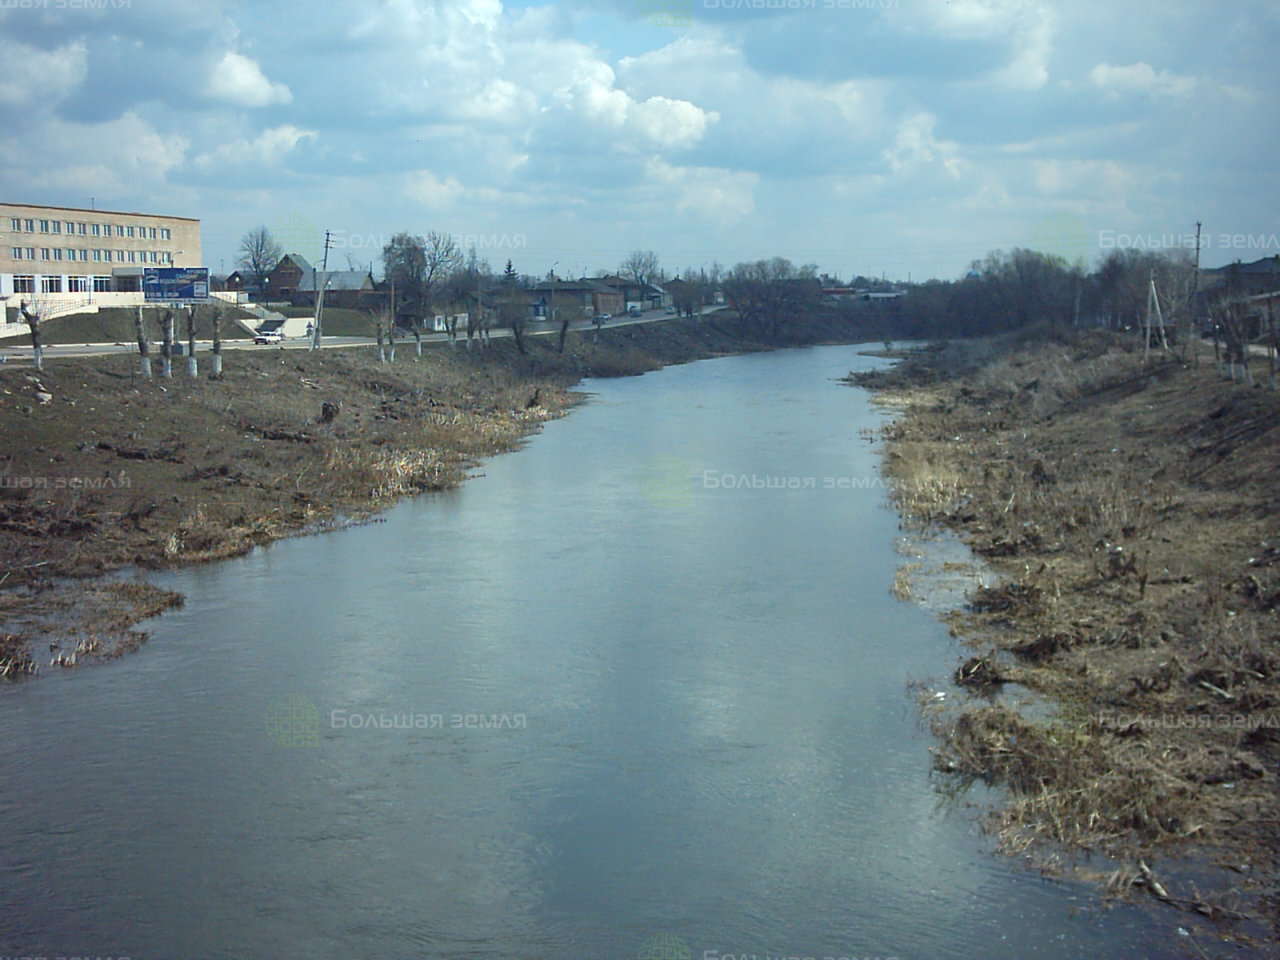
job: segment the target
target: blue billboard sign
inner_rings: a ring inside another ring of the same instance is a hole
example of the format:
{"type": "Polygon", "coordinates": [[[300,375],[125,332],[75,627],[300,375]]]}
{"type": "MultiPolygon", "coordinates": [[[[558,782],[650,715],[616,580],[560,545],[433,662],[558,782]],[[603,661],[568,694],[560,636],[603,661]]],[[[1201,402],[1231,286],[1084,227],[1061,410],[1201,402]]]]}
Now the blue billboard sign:
{"type": "Polygon", "coordinates": [[[144,268],[142,285],[145,301],[152,302],[196,301],[201,302],[209,300],[209,269],[205,267],[190,267],[186,268],[144,268]]]}

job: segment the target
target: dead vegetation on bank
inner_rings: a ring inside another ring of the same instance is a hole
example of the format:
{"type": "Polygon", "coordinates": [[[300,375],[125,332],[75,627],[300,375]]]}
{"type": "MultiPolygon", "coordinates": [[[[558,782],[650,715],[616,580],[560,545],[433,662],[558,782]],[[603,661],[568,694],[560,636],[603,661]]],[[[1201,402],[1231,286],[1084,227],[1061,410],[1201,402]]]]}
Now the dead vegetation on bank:
{"type": "Polygon", "coordinates": [[[997,575],[949,617],[954,630],[986,651],[958,668],[956,682],[982,695],[965,706],[926,711],[940,740],[935,766],[961,783],[977,779],[1007,788],[1008,798],[991,823],[1004,849],[1054,864],[1063,852],[1101,851],[1120,866],[1104,877],[1112,891],[1141,888],[1167,903],[1217,919],[1237,917],[1245,893],[1270,905],[1280,820],[1277,774],[1280,762],[1280,479],[1280,396],[1222,381],[1211,363],[1143,362],[1138,344],[1101,332],[1071,334],[1040,331],[1005,340],[944,346],[861,379],[902,411],[884,430],[886,473],[899,507],[911,521],[954,528],[997,575]],[[1156,857],[1201,856],[1229,869],[1215,890],[1178,891],[1151,871],[1156,857]],[[1029,718],[991,695],[1011,681],[1046,698],[1049,718],[1029,718]]]}
{"type": "MultiPolygon", "coordinates": [[[[226,355],[222,378],[187,378],[179,365],[172,378],[140,379],[134,355],[47,360],[43,372],[15,364],[0,368],[0,680],[34,675],[48,638],[71,650],[86,636],[112,635],[88,653],[137,647],[127,627],[157,611],[150,602],[106,603],[129,621],[106,631],[93,626],[102,588],[91,578],[128,565],[145,568],[203,562],[235,556],[277,539],[366,518],[406,495],[455,487],[482,458],[512,449],[547,420],[561,415],[577,401],[569,388],[584,376],[622,376],[722,353],[771,348],[740,333],[731,316],[570,333],[561,353],[552,337],[527,336],[525,354],[508,338],[474,350],[431,344],[420,358],[402,346],[394,363],[379,363],[376,349],[234,351],[226,355]]],[[[788,328],[793,337],[811,342],[851,336],[848,325],[816,317],[788,328]]]]}

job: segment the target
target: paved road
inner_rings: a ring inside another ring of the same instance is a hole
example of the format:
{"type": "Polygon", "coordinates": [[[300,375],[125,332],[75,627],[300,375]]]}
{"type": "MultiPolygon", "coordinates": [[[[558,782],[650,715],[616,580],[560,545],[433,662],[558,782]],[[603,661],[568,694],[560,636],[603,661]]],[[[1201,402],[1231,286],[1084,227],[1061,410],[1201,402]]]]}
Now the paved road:
{"type": "MultiPolygon", "coordinates": [[[[136,342],[123,343],[73,344],[50,344],[45,346],[45,359],[51,359],[108,355],[116,353],[136,353],[136,342]]],[[[290,339],[278,344],[258,345],[248,341],[223,340],[222,350],[252,350],[265,351],[285,349],[305,350],[310,348],[310,337],[290,339]]],[[[639,324],[644,324],[676,319],[675,315],[667,313],[663,310],[650,310],[638,316],[618,316],[603,324],[604,329],[639,324]]],[[[374,338],[356,337],[322,336],[321,348],[344,348],[373,345],[377,342],[374,338]]],[[[0,340],[0,363],[9,360],[31,362],[31,348],[23,346],[6,346],[0,340]]],[[[526,336],[557,335],[559,326],[542,320],[526,325],[526,336]]],[[[429,333],[422,336],[425,343],[445,342],[449,337],[444,333],[429,333]]],[[[578,331],[590,331],[596,328],[591,321],[574,322],[571,329],[578,331]]],[[[211,341],[197,339],[197,355],[209,352],[211,341]]],[[[493,338],[511,337],[510,328],[495,328],[492,332],[493,338]]],[[[703,308],[702,316],[725,308],[721,304],[703,308]]],[[[397,340],[398,346],[415,343],[412,338],[397,340]]]]}

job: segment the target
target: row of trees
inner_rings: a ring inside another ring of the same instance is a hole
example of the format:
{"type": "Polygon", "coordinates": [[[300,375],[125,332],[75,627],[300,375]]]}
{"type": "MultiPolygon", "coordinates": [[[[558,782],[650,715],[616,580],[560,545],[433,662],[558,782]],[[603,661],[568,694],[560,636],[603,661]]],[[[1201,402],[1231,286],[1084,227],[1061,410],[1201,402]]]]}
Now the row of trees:
{"type": "MultiPolygon", "coordinates": [[[[906,287],[906,297],[873,308],[883,311],[886,332],[902,336],[973,336],[1015,329],[1033,323],[1103,325],[1118,329],[1144,325],[1153,280],[1164,320],[1181,331],[1189,331],[1198,273],[1193,258],[1184,251],[1158,252],[1129,249],[1113,250],[1091,271],[1081,262],[1070,263],[1061,257],[1019,247],[1009,252],[996,251],[973,263],[965,277],[957,281],[931,281],[906,287]]],[[[854,308],[869,312],[872,306],[854,308]]]]}

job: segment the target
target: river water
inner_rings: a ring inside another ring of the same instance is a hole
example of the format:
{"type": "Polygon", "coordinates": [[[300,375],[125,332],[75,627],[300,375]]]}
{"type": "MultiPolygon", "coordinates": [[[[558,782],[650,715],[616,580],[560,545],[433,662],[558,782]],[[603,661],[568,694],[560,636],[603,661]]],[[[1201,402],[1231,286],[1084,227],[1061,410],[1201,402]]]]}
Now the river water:
{"type": "Polygon", "coordinates": [[[0,955],[156,958],[702,958],[731,956],[1057,958],[1147,957],[1175,949],[1138,909],[1096,910],[1087,893],[992,855],[971,807],[941,804],[930,782],[928,748],[905,684],[950,673],[959,647],[929,614],[891,598],[897,522],[875,481],[877,452],[858,432],[882,422],[865,395],[832,379],[876,362],[847,347],[822,347],[698,362],[635,378],[590,382],[591,401],[456,491],[401,503],[381,523],[276,544],[238,560],[152,578],[189,595],[186,606],[149,624],[154,639],[133,657],[0,690],[0,955]]]}

